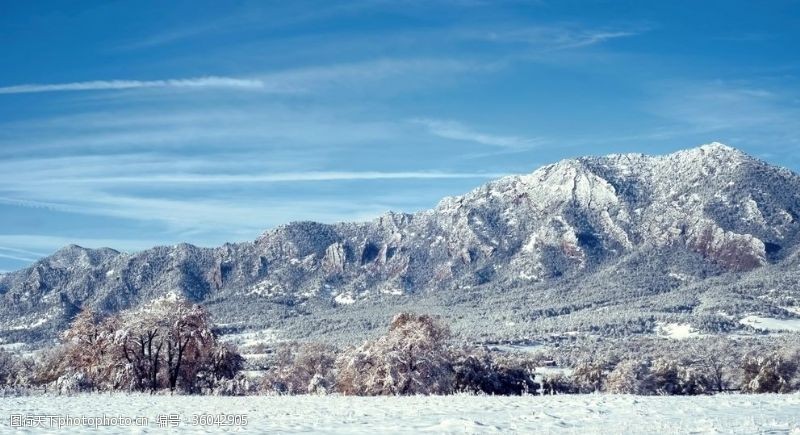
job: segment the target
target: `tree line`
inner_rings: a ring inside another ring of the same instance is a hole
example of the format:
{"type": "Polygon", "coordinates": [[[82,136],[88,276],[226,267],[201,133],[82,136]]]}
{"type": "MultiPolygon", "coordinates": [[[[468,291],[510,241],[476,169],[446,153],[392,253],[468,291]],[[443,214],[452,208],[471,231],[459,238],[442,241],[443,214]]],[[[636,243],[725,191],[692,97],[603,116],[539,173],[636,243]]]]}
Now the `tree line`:
{"type": "Polygon", "coordinates": [[[269,358],[258,376],[244,376],[245,359],[233,345],[221,342],[213,331],[210,317],[204,308],[179,298],[166,298],[104,318],[89,310],[80,311],[63,335],[59,345],[32,358],[0,351],[0,388],[12,393],[36,390],[61,392],[100,391],[175,392],[186,394],[304,394],[393,395],[469,393],[494,395],[606,393],[678,395],[711,394],[734,390],[746,393],[783,393],[800,390],[800,346],[783,346],[773,349],[753,348],[737,355],[724,347],[683,345],[678,352],[652,352],[646,348],[614,356],[599,349],[576,349],[540,353],[508,352],[485,346],[466,345],[455,342],[447,326],[434,316],[403,313],[394,316],[383,335],[343,349],[321,343],[283,343],[268,351],[269,358]]]}

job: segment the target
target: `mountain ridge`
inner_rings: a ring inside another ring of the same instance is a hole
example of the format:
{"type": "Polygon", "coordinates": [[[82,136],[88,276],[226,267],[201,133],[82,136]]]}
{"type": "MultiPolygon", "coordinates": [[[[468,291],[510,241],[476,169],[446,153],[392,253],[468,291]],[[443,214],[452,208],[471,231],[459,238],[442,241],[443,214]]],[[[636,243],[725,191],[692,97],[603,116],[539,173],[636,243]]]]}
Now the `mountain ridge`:
{"type": "MultiPolygon", "coordinates": [[[[643,261],[645,265],[662,264],[671,271],[648,272],[641,278],[642,300],[657,301],[714,277],[756,276],[769,269],[776,281],[796,279],[792,265],[800,251],[800,175],[774,166],[717,142],[653,158],[642,154],[617,154],[561,160],[528,174],[505,176],[460,195],[443,198],[435,207],[414,214],[390,212],[366,222],[324,224],[313,222],[292,222],[266,231],[253,241],[205,249],[187,244],[156,247],[130,255],[106,247],[94,250],[70,245],[24,269],[0,276],[0,337],[15,341],[36,327],[40,332],[29,336],[41,340],[59,331],[77,310],[86,306],[110,313],[177,290],[191,300],[215,306],[223,320],[253,325],[311,317],[324,324],[318,313],[352,312],[362,305],[378,311],[410,303],[457,312],[469,302],[477,312],[498,301],[522,305],[536,295],[555,297],[564,285],[639,273],[645,266],[632,267],[628,262],[643,261]],[[474,290],[484,292],[489,300],[461,301],[474,290]]],[[[749,300],[731,309],[727,294],[719,294],[714,302],[727,316],[738,315],[746,310],[775,311],[778,305],[749,300]]],[[[575,307],[596,308],[596,302],[581,289],[561,291],[564,296],[575,292],[575,307]]],[[[797,293],[783,289],[781,303],[795,303],[797,293]]],[[[685,313],[689,317],[708,314],[711,309],[695,312],[700,302],[685,313]]],[[[531,319],[537,326],[548,318],[544,315],[531,319]]],[[[620,299],[631,290],[624,286],[620,299]]],[[[542,332],[532,327],[532,336],[542,332]]]]}

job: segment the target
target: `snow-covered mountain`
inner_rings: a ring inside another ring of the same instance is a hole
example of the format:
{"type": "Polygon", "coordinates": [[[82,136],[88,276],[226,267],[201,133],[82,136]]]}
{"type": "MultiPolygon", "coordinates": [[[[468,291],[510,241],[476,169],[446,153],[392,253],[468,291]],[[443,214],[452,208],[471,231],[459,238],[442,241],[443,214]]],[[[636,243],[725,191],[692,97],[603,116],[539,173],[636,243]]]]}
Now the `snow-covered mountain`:
{"type": "Polygon", "coordinates": [[[570,159],[540,168],[531,174],[505,177],[482,186],[462,196],[445,198],[433,209],[414,214],[388,213],[370,222],[326,224],[298,221],[268,231],[252,242],[205,249],[185,244],[128,254],[108,249],[91,250],[71,245],[23,270],[0,276],[0,334],[10,341],[52,337],[82,305],[112,312],[175,291],[206,305],[228,324],[282,328],[298,335],[372,328],[372,318],[397,309],[428,309],[461,320],[465,332],[502,325],[486,337],[521,337],[565,330],[638,331],[630,322],[646,329],[659,320],[680,319],[717,327],[746,312],[788,316],[800,304],[798,269],[800,258],[800,175],[775,167],[722,144],[714,143],[664,156],[630,154],[570,159]]]}

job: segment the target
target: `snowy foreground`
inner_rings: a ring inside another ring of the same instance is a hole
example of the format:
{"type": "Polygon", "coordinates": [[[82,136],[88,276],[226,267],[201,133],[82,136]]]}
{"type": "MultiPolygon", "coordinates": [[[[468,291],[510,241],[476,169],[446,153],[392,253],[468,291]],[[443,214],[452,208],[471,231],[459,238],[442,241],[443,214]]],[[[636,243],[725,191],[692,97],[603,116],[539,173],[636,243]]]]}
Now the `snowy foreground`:
{"type": "Polygon", "coordinates": [[[649,397],[606,395],[585,395],[529,397],[487,397],[462,395],[445,397],[380,397],[376,398],[331,396],[181,397],[113,394],[98,394],[67,397],[40,396],[36,397],[0,398],[0,433],[157,433],[177,430],[158,427],[160,422],[169,426],[169,414],[179,414],[181,421],[177,431],[188,433],[210,433],[224,431],[239,431],[251,433],[289,433],[300,432],[353,434],[416,433],[639,433],[776,433],[800,434],[800,395],[733,395],[706,397],[649,397]],[[149,425],[142,427],[93,427],[54,429],[12,428],[11,415],[24,416],[46,415],[86,417],[147,417],[149,425]],[[237,414],[247,416],[247,426],[225,426],[220,419],[203,422],[211,426],[191,425],[193,417],[198,423],[200,415],[215,415],[227,413],[226,422],[232,422],[237,414]]]}

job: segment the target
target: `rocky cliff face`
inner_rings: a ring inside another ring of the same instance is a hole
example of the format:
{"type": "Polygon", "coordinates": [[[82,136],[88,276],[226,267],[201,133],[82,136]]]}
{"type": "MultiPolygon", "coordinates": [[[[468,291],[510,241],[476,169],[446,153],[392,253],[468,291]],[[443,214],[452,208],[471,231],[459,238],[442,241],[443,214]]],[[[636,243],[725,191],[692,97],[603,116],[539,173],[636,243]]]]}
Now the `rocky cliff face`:
{"type": "Polygon", "coordinates": [[[691,267],[674,264],[668,273],[689,281],[729,273],[742,273],[785,263],[797,255],[800,230],[800,176],[788,170],[774,167],[718,143],[659,157],[634,154],[587,157],[558,162],[526,175],[504,177],[461,196],[444,198],[434,209],[414,214],[388,213],[370,222],[329,224],[296,222],[267,231],[253,242],[204,249],[188,245],[158,247],[131,255],[108,249],[90,250],[71,245],[27,268],[0,277],[0,329],[8,333],[40,328],[45,335],[57,330],[83,305],[112,312],[176,290],[198,302],[276,301],[291,306],[306,304],[333,307],[377,300],[386,305],[401,297],[482,287],[498,289],[529,288],[589,276],[610,267],[630,268],[617,260],[648,252],[679,258],[697,258],[691,267]]]}

